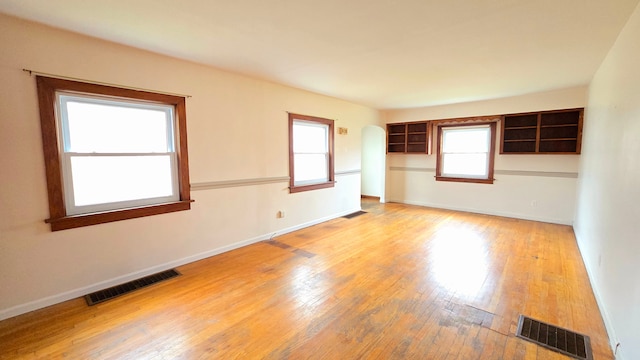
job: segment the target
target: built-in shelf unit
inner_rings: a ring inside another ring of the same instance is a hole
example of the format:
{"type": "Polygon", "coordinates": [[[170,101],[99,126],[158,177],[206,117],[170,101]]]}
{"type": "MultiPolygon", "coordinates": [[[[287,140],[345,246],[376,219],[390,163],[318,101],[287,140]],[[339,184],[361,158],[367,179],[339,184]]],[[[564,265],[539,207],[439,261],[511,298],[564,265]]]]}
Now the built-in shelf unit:
{"type": "Polygon", "coordinates": [[[387,153],[405,153],[430,154],[431,148],[431,124],[427,121],[420,121],[418,122],[396,123],[387,124],[387,153]]]}
{"type": "Polygon", "coordinates": [[[501,154],[580,154],[581,144],[583,109],[571,109],[530,113],[504,115],[502,121],[501,154]]]}

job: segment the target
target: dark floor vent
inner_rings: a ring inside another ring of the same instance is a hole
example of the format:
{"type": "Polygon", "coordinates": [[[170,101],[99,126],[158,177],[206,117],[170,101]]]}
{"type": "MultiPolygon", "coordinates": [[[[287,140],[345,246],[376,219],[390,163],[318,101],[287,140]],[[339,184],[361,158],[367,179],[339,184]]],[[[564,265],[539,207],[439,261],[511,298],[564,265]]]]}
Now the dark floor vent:
{"type": "Polygon", "coordinates": [[[589,337],[555,326],[544,323],[530,318],[520,314],[516,336],[532,342],[533,342],[549,349],[577,359],[593,360],[589,337]]]}
{"type": "Polygon", "coordinates": [[[344,215],[343,218],[345,218],[349,219],[368,213],[365,211],[359,211],[350,214],[344,215]]]}
{"type": "Polygon", "coordinates": [[[151,275],[135,280],[109,288],[86,295],[85,298],[88,305],[94,305],[133,291],[180,275],[174,268],[169,270],[151,275]]]}

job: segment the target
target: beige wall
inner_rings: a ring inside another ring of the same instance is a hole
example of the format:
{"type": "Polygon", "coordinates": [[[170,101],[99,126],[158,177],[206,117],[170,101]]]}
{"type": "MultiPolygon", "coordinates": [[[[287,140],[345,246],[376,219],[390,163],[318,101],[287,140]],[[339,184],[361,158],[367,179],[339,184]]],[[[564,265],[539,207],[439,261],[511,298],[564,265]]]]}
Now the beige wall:
{"type": "MultiPolygon", "coordinates": [[[[391,201],[527,219],[566,224],[571,224],[574,216],[575,200],[579,155],[495,155],[495,181],[493,185],[435,181],[436,155],[421,155],[387,154],[386,201],[391,201]]],[[[413,109],[383,111],[383,119],[388,122],[396,122],[441,119],[582,107],[586,104],[586,86],[486,101],[413,109]]],[[[500,126],[497,127],[496,152],[499,153],[499,142],[500,126]]]]}
{"type": "Polygon", "coordinates": [[[275,233],[287,231],[359,210],[360,187],[361,131],[364,126],[380,122],[378,111],[336,99],[241,76],[204,66],[158,55],[0,15],[0,165],[3,170],[0,179],[0,319],[81,295],[101,288],[266,238],[275,233]],[[35,82],[22,68],[88,80],[190,95],[187,101],[187,119],[191,182],[193,186],[211,184],[214,188],[191,192],[195,202],[191,211],[167,214],[51,233],[44,221],[48,216],[48,208],[35,82]],[[288,142],[287,111],[337,119],[336,126],[349,128],[349,135],[336,135],[336,160],[337,184],[335,188],[289,195],[286,181],[258,185],[238,186],[240,180],[282,179],[288,176],[288,142]],[[284,210],[287,217],[278,220],[275,213],[284,210]],[[222,182],[232,187],[215,188],[222,182]]]}
{"type": "Polygon", "coordinates": [[[606,58],[598,70],[590,85],[584,132],[584,149],[581,161],[577,211],[575,229],[579,245],[608,330],[612,347],[620,343],[616,359],[640,359],[640,141],[640,49],[640,7],[637,7],[606,58]]]}

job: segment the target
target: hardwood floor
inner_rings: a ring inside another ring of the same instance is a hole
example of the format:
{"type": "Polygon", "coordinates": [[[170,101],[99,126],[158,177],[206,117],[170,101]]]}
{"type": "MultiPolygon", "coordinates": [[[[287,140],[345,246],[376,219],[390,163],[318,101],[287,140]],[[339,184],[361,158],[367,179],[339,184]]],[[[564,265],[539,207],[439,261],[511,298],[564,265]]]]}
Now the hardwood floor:
{"type": "Polygon", "coordinates": [[[604,326],[570,227],[535,222],[395,204],[379,204],[366,199],[362,202],[366,214],[351,219],[341,218],[177,268],[183,275],[90,308],[80,298],[0,322],[0,359],[27,358],[124,359],[569,359],[514,336],[519,313],[591,336],[594,359],[613,359],[604,326]]]}

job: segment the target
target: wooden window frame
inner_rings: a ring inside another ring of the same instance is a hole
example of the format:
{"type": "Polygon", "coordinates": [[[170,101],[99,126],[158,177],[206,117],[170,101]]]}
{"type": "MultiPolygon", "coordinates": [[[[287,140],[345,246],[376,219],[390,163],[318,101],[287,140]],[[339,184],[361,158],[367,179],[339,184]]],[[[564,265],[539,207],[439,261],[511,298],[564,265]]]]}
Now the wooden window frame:
{"type": "Polygon", "coordinates": [[[294,193],[319,189],[334,187],[335,183],[334,156],[334,121],[329,119],[305,115],[289,113],[288,119],[289,127],[289,166],[290,182],[289,187],[290,193],[294,193]],[[297,120],[312,122],[328,126],[328,153],[329,157],[328,162],[328,180],[325,182],[301,185],[295,185],[294,168],[293,134],[293,124],[297,120]]]}
{"type": "Polygon", "coordinates": [[[474,123],[457,123],[438,126],[437,137],[436,179],[438,181],[463,182],[470,183],[493,184],[494,180],[495,145],[496,139],[496,122],[476,122],[474,123]],[[490,130],[490,136],[489,159],[487,179],[483,179],[460,177],[454,177],[442,176],[442,167],[443,163],[442,156],[442,148],[443,144],[442,137],[442,128],[459,128],[479,126],[480,125],[488,125],[490,130]]]}
{"type": "Polygon", "coordinates": [[[50,218],[44,221],[51,225],[51,230],[55,231],[111,222],[178,211],[189,210],[191,205],[188,160],[186,122],[186,102],[184,97],[82,82],[42,76],[36,76],[43,146],[49,205],[50,218]],[[60,91],[91,95],[107,96],[115,99],[132,100],[174,106],[176,119],[175,128],[175,146],[177,162],[179,201],[135,207],[74,215],[67,215],[64,200],[64,187],[62,177],[61,156],[59,146],[60,139],[56,114],[56,94],[60,91]]]}

